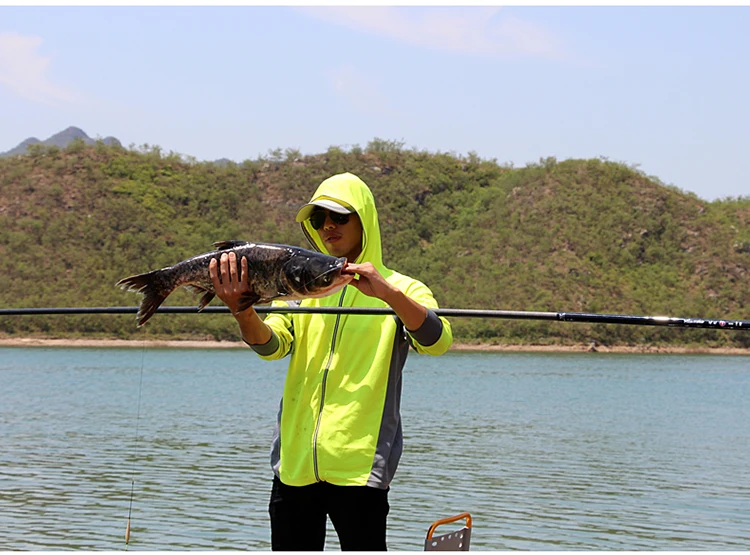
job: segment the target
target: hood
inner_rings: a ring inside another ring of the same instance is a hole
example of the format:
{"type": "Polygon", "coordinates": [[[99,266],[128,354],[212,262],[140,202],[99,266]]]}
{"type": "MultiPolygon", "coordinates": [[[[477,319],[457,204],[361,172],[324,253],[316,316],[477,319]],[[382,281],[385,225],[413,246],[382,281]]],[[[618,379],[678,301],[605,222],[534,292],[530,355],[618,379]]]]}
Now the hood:
{"type": "MultiPolygon", "coordinates": [[[[310,202],[321,200],[332,200],[356,212],[361,220],[363,229],[363,245],[362,252],[355,262],[359,263],[370,262],[377,267],[382,267],[382,247],[377,212],[373,195],[368,186],[358,177],[351,173],[341,173],[333,176],[323,181],[312,196],[310,202]]],[[[325,254],[330,254],[321,241],[317,233],[310,224],[309,220],[304,220],[300,224],[305,235],[314,249],[325,254]]]]}

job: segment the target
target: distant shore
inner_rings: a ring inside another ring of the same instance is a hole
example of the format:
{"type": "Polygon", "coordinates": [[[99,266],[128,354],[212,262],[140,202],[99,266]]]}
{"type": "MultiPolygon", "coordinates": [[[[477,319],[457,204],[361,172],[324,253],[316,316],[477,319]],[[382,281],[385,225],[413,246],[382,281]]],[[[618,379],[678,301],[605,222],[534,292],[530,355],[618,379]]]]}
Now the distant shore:
{"type": "MultiPolygon", "coordinates": [[[[460,352],[532,352],[569,353],[578,352],[621,353],[701,354],[740,355],[750,355],[750,349],[722,347],[717,348],[703,347],[655,346],[648,345],[630,346],[609,346],[584,344],[574,345],[511,345],[465,344],[458,343],[451,346],[451,351],[460,352]]],[[[221,349],[242,349],[247,347],[242,341],[178,340],[145,340],[101,339],[52,339],[27,337],[29,338],[0,338],[0,347],[77,347],[110,348],[182,348],[221,349]]]]}

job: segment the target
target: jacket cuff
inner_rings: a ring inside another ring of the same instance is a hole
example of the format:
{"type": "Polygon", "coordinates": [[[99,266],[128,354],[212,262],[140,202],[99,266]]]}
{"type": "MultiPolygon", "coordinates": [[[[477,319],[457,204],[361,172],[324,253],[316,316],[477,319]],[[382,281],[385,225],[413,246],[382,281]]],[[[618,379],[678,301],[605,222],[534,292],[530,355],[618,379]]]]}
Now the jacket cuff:
{"type": "Polygon", "coordinates": [[[422,325],[415,331],[407,330],[411,337],[424,347],[428,347],[436,343],[439,339],[443,330],[443,323],[434,311],[428,309],[426,318],[422,325]]]}
{"type": "Polygon", "coordinates": [[[264,344],[251,344],[244,340],[247,345],[259,355],[264,356],[268,356],[274,353],[278,350],[280,342],[278,337],[272,329],[272,335],[268,342],[264,344]]]}

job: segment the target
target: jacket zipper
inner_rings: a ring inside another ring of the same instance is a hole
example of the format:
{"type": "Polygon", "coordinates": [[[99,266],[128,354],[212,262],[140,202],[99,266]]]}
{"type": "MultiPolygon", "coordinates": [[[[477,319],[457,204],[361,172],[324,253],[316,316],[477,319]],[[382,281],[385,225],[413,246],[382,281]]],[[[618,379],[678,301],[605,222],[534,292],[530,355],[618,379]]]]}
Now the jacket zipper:
{"type": "MultiPolygon", "coordinates": [[[[319,412],[313,438],[313,455],[314,471],[315,477],[318,482],[322,481],[319,476],[318,459],[318,435],[321,424],[322,416],[322,412],[325,402],[325,397],[327,378],[330,368],[336,344],[337,332],[341,314],[337,314],[333,334],[330,352],[323,376],[322,381],[322,386],[321,397],[319,405],[319,412]]],[[[347,285],[342,291],[337,307],[342,308],[347,285]]]]}

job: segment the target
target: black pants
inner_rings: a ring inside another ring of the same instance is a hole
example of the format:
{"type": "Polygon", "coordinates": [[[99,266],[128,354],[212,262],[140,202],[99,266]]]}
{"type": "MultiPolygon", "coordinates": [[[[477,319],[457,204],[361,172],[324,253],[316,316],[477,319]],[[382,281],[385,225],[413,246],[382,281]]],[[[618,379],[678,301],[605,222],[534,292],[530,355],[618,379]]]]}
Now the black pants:
{"type": "Polygon", "coordinates": [[[337,533],[342,551],[386,551],[386,519],[389,509],[387,497],[388,491],[366,486],[337,486],[325,482],[299,487],[285,485],[274,476],[269,511],[271,522],[272,550],[277,551],[322,551],[325,545],[326,517],[330,518],[337,533]]]}

